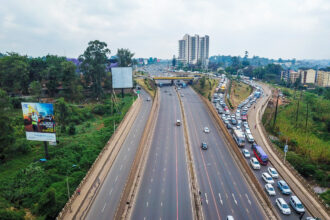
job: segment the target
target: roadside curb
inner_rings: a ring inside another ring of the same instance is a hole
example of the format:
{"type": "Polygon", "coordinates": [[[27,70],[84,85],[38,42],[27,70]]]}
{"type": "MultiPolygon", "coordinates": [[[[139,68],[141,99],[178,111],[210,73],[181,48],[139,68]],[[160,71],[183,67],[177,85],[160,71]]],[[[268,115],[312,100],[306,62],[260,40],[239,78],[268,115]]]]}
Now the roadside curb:
{"type": "Polygon", "coordinates": [[[137,98],[128,111],[125,115],[123,119],[115,131],[112,135],[110,139],[102,150],[85,176],[77,188],[80,189],[80,195],[78,195],[77,190],[73,193],[71,197],[57,217],[56,219],[78,219],[85,218],[91,205],[99,191],[107,174],[111,167],[118,153],[121,148],[122,144],[126,137],[141,107],[142,103],[141,98],[137,98]]]}

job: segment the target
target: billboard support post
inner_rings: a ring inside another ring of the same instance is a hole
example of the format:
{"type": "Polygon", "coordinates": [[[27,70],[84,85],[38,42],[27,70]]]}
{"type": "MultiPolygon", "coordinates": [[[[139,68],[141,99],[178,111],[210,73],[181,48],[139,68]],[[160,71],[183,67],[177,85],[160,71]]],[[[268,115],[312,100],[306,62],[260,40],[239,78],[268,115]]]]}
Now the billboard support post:
{"type": "Polygon", "coordinates": [[[122,94],[122,98],[124,98],[124,88],[121,89],[122,94]]]}
{"type": "Polygon", "coordinates": [[[47,141],[44,141],[45,157],[48,161],[49,159],[48,149],[48,145],[47,141]]]}

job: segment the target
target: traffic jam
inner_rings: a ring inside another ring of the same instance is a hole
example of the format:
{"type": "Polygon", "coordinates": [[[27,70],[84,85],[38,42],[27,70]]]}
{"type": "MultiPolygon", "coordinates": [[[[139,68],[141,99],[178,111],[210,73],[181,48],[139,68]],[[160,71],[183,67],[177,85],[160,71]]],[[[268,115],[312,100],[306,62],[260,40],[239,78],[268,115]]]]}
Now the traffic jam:
{"type": "MultiPolygon", "coordinates": [[[[295,212],[296,218],[305,215],[305,209],[302,203],[297,196],[294,196],[288,184],[284,181],[276,170],[276,169],[271,166],[268,156],[261,146],[257,145],[251,132],[251,129],[256,129],[256,127],[250,128],[247,118],[248,118],[248,111],[255,111],[255,105],[258,99],[263,96],[263,90],[251,80],[243,80],[243,82],[253,87],[253,93],[249,96],[237,106],[237,108],[231,111],[228,107],[225,101],[225,95],[226,85],[228,84],[228,80],[223,74],[213,97],[212,102],[223,122],[236,143],[241,149],[242,154],[246,159],[246,161],[254,172],[261,185],[263,185],[266,192],[269,196],[274,205],[278,207],[281,214],[288,216],[295,212]]],[[[307,219],[314,219],[310,217],[307,219]]]]}

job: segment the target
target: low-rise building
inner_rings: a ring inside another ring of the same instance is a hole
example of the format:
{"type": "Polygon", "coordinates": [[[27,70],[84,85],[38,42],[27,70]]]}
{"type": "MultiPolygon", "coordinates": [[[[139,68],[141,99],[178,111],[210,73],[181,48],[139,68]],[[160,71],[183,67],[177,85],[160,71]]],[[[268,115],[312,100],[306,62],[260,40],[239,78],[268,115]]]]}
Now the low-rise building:
{"type": "Polygon", "coordinates": [[[316,85],[322,87],[330,87],[330,71],[318,70],[317,73],[316,81],[316,85]]]}
{"type": "Polygon", "coordinates": [[[298,70],[298,72],[301,77],[301,84],[305,85],[308,84],[315,84],[316,75],[316,71],[313,69],[309,69],[307,70],[298,70]]]}

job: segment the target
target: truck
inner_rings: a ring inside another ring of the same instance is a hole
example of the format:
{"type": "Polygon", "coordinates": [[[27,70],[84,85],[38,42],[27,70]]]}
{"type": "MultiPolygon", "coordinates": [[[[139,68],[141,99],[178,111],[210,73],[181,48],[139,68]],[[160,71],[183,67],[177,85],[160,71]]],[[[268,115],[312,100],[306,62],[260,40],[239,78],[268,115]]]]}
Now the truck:
{"type": "Polygon", "coordinates": [[[233,131],[233,137],[235,141],[239,147],[244,147],[245,145],[245,136],[243,132],[241,131],[243,130],[235,129],[233,131]]]}

